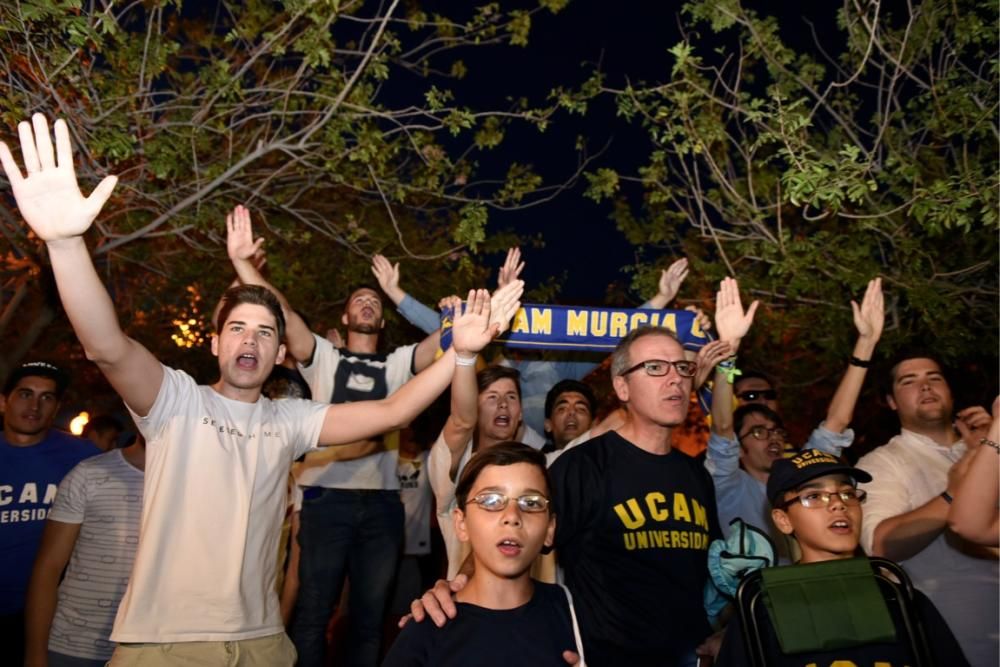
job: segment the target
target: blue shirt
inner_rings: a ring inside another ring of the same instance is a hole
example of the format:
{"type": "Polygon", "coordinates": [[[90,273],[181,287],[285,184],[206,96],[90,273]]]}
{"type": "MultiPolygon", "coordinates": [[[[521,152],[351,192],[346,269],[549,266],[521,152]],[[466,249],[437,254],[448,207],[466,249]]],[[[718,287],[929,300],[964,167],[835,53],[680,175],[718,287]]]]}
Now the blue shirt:
{"type": "MultiPolygon", "coordinates": [[[[766,495],[766,484],[753,477],[739,466],[740,445],[736,439],[724,438],[713,432],[709,439],[705,465],[712,477],[715,487],[719,520],[724,534],[728,534],[730,524],[736,517],[760,529],[771,537],[780,558],[787,561],[787,551],[784,537],[774,527],[770,518],[771,507],[766,495]]],[[[811,433],[805,449],[817,449],[839,457],[843,449],[851,445],[854,438],[854,431],[848,428],[841,433],[831,432],[822,423],[811,433]]]]}
{"type": "Polygon", "coordinates": [[[48,512],[55,498],[59,483],[68,472],[82,460],[101,453],[99,449],[89,442],[52,428],[41,442],[33,446],[19,447],[10,445],[0,431],[0,614],[14,613],[24,609],[26,590],[48,512]]]}

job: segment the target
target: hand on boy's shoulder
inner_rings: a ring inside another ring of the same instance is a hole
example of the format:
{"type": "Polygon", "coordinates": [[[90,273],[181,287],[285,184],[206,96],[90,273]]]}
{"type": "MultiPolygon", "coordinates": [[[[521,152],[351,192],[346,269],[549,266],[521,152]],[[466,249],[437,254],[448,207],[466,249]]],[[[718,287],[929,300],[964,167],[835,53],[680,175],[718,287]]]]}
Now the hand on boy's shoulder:
{"type": "Polygon", "coordinates": [[[399,623],[399,627],[403,628],[411,618],[416,622],[423,622],[428,615],[437,627],[443,627],[449,619],[456,618],[457,608],[453,598],[454,594],[462,590],[468,582],[468,576],[459,573],[451,582],[442,579],[437,581],[434,586],[419,599],[415,600],[411,603],[411,613],[403,617],[399,623]]]}
{"type": "Polygon", "coordinates": [[[572,651],[563,651],[563,657],[568,665],[578,665],[580,661],[579,655],[572,651]]]}

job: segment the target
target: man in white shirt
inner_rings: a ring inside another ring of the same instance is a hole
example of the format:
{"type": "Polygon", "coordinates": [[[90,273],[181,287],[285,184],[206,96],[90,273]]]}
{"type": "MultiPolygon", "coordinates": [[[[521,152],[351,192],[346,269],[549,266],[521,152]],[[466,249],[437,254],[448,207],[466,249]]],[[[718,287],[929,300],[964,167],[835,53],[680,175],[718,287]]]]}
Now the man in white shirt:
{"type": "Polygon", "coordinates": [[[970,661],[975,667],[995,667],[998,662],[998,594],[998,565],[995,551],[973,547],[948,530],[947,517],[952,494],[963,468],[956,465],[966,453],[978,447],[991,421],[988,413],[978,406],[953,414],[952,394],[940,364],[929,355],[906,355],[891,367],[888,405],[898,414],[902,433],[862,458],[857,466],[871,474],[876,481],[862,486],[868,493],[861,539],[862,545],[869,554],[901,561],[916,587],[928,595],[948,623],[970,661]]]}
{"type": "MultiPolygon", "coordinates": [[[[46,243],[61,301],[88,358],[94,361],[126,403],[147,442],[145,488],[140,539],[131,578],[117,615],[111,639],[119,643],[109,665],[223,664],[292,667],[296,654],[283,630],[275,587],[277,544],[286,501],[286,479],[293,460],[318,445],[353,442],[404,425],[425,408],[450,382],[457,356],[472,358],[502,327],[489,321],[490,305],[485,290],[469,293],[470,308],[455,321],[453,349],[388,399],[335,406],[294,399],[273,402],[261,396],[261,387],[276,363],[284,358],[284,315],[274,294],[257,286],[238,287],[226,293],[211,351],[219,358],[220,379],[211,386],[199,386],[188,374],[163,366],[145,347],[122,332],[111,300],[95,270],[83,237],[111,194],[117,178],[108,175],[86,199],[76,185],[69,132],[64,120],[55,122],[55,151],[46,119],[40,113],[18,126],[27,177],[22,174],[6,144],[0,143],[0,158],[22,215],[36,236],[46,243]]],[[[497,306],[498,317],[513,315],[517,300],[497,306]]]]}

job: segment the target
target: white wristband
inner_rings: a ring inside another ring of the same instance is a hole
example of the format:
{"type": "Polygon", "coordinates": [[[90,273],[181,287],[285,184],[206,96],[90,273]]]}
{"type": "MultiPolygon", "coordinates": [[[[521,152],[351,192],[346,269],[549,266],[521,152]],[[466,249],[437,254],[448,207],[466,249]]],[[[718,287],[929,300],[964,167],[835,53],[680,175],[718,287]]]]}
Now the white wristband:
{"type": "Polygon", "coordinates": [[[456,366],[473,366],[476,364],[477,356],[476,354],[471,357],[463,357],[456,352],[456,366]]]}

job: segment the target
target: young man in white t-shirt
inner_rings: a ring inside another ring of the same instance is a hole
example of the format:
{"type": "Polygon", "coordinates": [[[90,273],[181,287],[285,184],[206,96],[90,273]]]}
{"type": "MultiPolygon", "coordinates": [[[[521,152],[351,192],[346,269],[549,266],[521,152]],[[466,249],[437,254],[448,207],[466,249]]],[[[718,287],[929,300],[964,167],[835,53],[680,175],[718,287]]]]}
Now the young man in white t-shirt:
{"type": "MultiPolygon", "coordinates": [[[[489,319],[491,307],[485,290],[470,292],[468,310],[455,321],[453,348],[388,399],[335,406],[303,400],[271,401],[261,396],[261,387],[273,368],[284,356],[284,316],[272,292],[248,285],[227,292],[211,350],[219,359],[220,379],[211,386],[199,386],[188,374],[163,366],[146,348],[122,332],[111,301],[95,270],[83,237],[113,190],[117,178],[108,175],[86,199],[76,184],[68,127],[62,119],[55,123],[55,151],[46,119],[40,113],[18,126],[27,178],[21,173],[8,147],[0,142],[0,158],[22,214],[34,233],[46,243],[62,304],[89,359],[94,360],[131,411],[148,444],[141,535],[132,576],[110,637],[119,644],[109,665],[207,664],[292,666],[296,654],[283,630],[274,583],[280,522],[285,508],[286,479],[293,460],[318,445],[351,442],[404,425],[426,407],[450,382],[457,357],[471,360],[502,327],[489,319]]],[[[519,287],[496,296],[495,313],[500,319],[514,315],[519,287]]]]}

